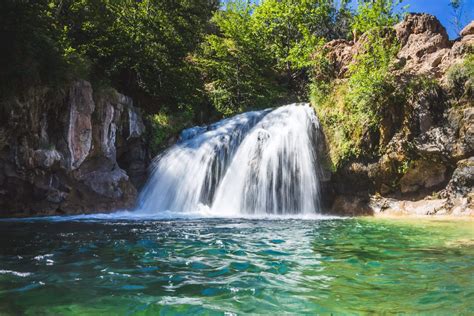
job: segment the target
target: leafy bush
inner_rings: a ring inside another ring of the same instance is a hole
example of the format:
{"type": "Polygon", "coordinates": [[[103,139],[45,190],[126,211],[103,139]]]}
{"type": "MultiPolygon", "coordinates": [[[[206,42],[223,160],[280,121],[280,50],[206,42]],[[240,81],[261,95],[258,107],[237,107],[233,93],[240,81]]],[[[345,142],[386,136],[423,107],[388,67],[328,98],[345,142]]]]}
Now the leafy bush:
{"type": "Polygon", "coordinates": [[[459,99],[464,97],[472,102],[474,98],[474,53],[470,53],[465,59],[462,63],[456,64],[449,69],[448,74],[448,84],[450,89],[455,97],[459,99]]]}
{"type": "Polygon", "coordinates": [[[319,74],[319,79],[314,78],[311,88],[311,100],[318,113],[326,135],[330,150],[330,158],[334,169],[338,168],[343,162],[352,157],[358,157],[363,153],[362,142],[367,133],[377,129],[381,119],[381,110],[388,105],[398,101],[394,82],[390,71],[391,63],[398,50],[398,46],[393,37],[383,30],[373,30],[365,34],[364,48],[349,67],[348,78],[340,81],[328,81],[326,76],[319,74]]]}
{"type": "Polygon", "coordinates": [[[194,114],[191,107],[188,106],[181,111],[180,114],[172,114],[164,112],[163,111],[149,116],[145,119],[149,123],[147,128],[150,146],[150,151],[154,157],[160,150],[162,150],[168,146],[167,142],[172,136],[176,137],[181,130],[190,126],[193,120],[194,114]]]}

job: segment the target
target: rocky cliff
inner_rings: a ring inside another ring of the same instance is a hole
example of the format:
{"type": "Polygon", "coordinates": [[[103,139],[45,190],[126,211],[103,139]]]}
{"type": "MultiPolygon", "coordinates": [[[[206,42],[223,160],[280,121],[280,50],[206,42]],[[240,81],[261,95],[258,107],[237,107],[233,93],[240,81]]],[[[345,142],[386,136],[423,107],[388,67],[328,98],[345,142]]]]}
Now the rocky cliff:
{"type": "Polygon", "coordinates": [[[35,88],[20,99],[15,99],[2,105],[0,136],[0,216],[22,216],[84,213],[113,210],[132,207],[135,202],[138,188],[146,178],[147,154],[143,138],[144,126],[140,113],[133,105],[132,99],[113,90],[94,93],[90,83],[85,81],[75,81],[63,91],[52,91],[47,88],[35,88]]]}
{"type": "MultiPolygon", "coordinates": [[[[437,214],[474,215],[474,142],[473,63],[466,64],[465,59],[474,52],[474,20],[461,33],[461,37],[453,41],[449,40],[445,29],[434,16],[423,14],[409,14],[392,31],[400,46],[393,68],[399,90],[404,89],[412,82],[421,78],[431,83],[428,88],[418,85],[411,98],[403,104],[388,105],[381,113],[381,122],[376,131],[367,130],[362,140],[362,148],[378,148],[371,155],[365,154],[344,163],[325,184],[325,194],[330,212],[347,215],[370,214],[411,214],[422,215],[437,214]],[[466,67],[463,80],[452,79],[455,67],[466,67]]],[[[341,39],[326,44],[328,58],[339,80],[344,80],[346,72],[363,46],[364,36],[352,43],[341,39]]]]}

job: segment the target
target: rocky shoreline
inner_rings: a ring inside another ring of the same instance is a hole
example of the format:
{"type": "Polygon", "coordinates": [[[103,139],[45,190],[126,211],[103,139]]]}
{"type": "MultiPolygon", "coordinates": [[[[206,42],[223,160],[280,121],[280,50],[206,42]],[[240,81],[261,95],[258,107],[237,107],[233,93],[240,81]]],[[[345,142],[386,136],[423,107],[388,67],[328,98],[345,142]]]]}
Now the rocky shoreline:
{"type": "MultiPolygon", "coordinates": [[[[382,153],[374,157],[364,156],[347,162],[326,180],[325,187],[326,204],[330,213],[344,215],[379,215],[383,214],[416,216],[431,215],[474,216],[474,103],[471,92],[474,78],[468,78],[463,95],[457,94],[449,83],[449,71],[456,65],[460,65],[468,54],[472,54],[474,45],[474,20],[463,30],[460,38],[450,42],[445,29],[435,17],[427,14],[410,14],[393,29],[401,46],[395,63],[394,72],[401,87],[413,80],[422,77],[435,83],[433,88],[417,92],[414,98],[401,106],[396,104],[383,110],[382,124],[376,133],[366,132],[361,145],[366,148],[382,147],[382,153]]],[[[326,44],[334,68],[341,80],[361,46],[362,37],[357,43],[338,40],[326,44]]]]}

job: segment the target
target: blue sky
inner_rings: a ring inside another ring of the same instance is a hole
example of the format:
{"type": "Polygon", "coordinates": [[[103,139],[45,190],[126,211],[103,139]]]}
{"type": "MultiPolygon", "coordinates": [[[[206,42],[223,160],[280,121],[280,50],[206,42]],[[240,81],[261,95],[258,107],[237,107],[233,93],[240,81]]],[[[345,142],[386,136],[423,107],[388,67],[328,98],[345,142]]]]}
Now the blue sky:
{"type": "MultiPolygon", "coordinates": [[[[451,38],[456,38],[458,35],[454,27],[450,21],[452,20],[452,10],[449,4],[450,0],[407,0],[406,3],[411,5],[408,10],[410,12],[426,12],[434,15],[438,17],[438,18],[447,29],[449,34],[451,38]]],[[[467,24],[474,19],[474,0],[465,0],[464,9],[464,15],[463,24],[467,24]]]]}
{"type": "MultiPolygon", "coordinates": [[[[449,6],[450,0],[404,0],[401,6],[409,5],[408,12],[427,13],[431,14],[437,17],[446,28],[452,40],[458,36],[456,29],[451,22],[453,18],[453,9],[449,6]]],[[[466,24],[473,20],[474,20],[474,0],[464,0],[464,7],[463,9],[464,13],[463,24],[466,24]]],[[[352,1],[357,2],[356,0],[352,1]]]]}
{"type": "MultiPolygon", "coordinates": [[[[453,26],[451,22],[453,18],[453,11],[449,4],[451,0],[403,0],[402,6],[409,5],[408,12],[424,13],[428,13],[436,16],[447,30],[451,39],[455,39],[458,36],[456,28],[453,26]]],[[[462,0],[464,4],[463,9],[464,14],[462,20],[464,25],[467,25],[470,21],[474,20],[474,0],[462,0]]],[[[352,6],[354,9],[356,6],[357,0],[352,0],[353,5],[352,6]]],[[[261,2],[263,0],[251,0],[252,2],[257,3],[261,2]]],[[[223,1],[225,4],[226,0],[223,1]]]]}

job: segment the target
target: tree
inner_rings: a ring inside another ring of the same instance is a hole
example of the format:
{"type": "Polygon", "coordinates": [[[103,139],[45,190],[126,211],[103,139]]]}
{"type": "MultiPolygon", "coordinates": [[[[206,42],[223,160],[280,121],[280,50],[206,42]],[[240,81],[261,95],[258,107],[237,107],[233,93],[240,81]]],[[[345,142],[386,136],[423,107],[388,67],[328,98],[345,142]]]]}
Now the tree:
{"type": "Polygon", "coordinates": [[[255,10],[254,17],[256,30],[261,38],[265,41],[266,49],[273,53],[277,69],[285,75],[287,84],[291,90],[298,81],[307,79],[306,71],[311,65],[311,56],[316,46],[322,41],[338,38],[345,37],[348,31],[350,15],[347,7],[348,1],[342,0],[338,6],[336,1],[330,0],[265,0],[255,10]]]}
{"type": "Polygon", "coordinates": [[[401,19],[401,14],[394,11],[396,8],[404,0],[359,0],[357,10],[352,27],[355,34],[360,35],[374,29],[380,29],[385,27],[392,26],[401,19]]]}
{"type": "Polygon", "coordinates": [[[463,28],[463,27],[466,23],[466,19],[464,10],[465,2],[464,0],[450,0],[450,5],[452,9],[452,18],[450,22],[455,28],[457,33],[459,34],[463,28]]]}
{"type": "Polygon", "coordinates": [[[47,0],[27,1],[5,0],[0,3],[0,35],[3,43],[0,61],[1,98],[21,93],[32,85],[45,84],[50,84],[61,81],[61,73],[66,65],[62,57],[63,49],[61,45],[61,30],[54,18],[54,11],[47,0]]]}
{"type": "Polygon", "coordinates": [[[270,105],[279,95],[274,72],[272,68],[272,57],[265,48],[262,40],[255,31],[252,13],[255,6],[243,1],[229,1],[224,10],[216,12],[212,20],[213,24],[216,28],[215,32],[206,36],[193,60],[200,70],[205,82],[205,90],[211,102],[216,110],[223,115],[230,115],[251,108],[257,108],[270,105]]]}
{"type": "Polygon", "coordinates": [[[187,103],[201,102],[198,93],[201,83],[197,71],[189,61],[189,57],[199,44],[208,26],[209,20],[218,5],[216,0],[163,0],[159,1],[147,0],[140,1],[130,0],[62,0],[53,2],[57,10],[57,19],[65,31],[65,40],[68,54],[82,59],[91,64],[90,75],[93,81],[107,81],[116,88],[130,95],[143,104],[158,104],[171,110],[179,110],[187,103]]]}

